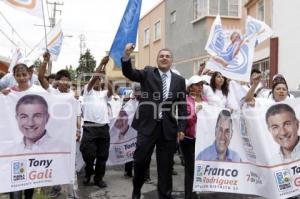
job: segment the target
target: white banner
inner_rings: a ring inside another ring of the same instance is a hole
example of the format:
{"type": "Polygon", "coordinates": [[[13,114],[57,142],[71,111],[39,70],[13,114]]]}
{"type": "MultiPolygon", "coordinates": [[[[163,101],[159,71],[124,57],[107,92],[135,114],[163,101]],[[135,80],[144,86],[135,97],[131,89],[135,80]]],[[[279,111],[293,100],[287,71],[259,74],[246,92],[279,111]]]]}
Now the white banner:
{"type": "Polygon", "coordinates": [[[75,143],[76,121],[76,112],[77,108],[75,99],[69,95],[55,96],[48,93],[42,93],[34,94],[27,92],[14,94],[12,93],[7,96],[0,95],[0,163],[0,193],[20,190],[37,187],[57,185],[58,184],[68,184],[73,182],[75,169],[75,143]]]}
{"type": "Polygon", "coordinates": [[[250,75],[252,66],[252,62],[254,53],[256,38],[254,37],[249,40],[241,40],[242,38],[237,39],[236,41],[232,41],[230,45],[226,46],[227,42],[226,39],[225,34],[222,27],[220,16],[217,16],[211,28],[210,34],[205,49],[211,56],[207,63],[207,68],[208,68],[214,71],[218,71],[228,78],[240,81],[245,81],[250,82],[250,75]]]}
{"type": "Polygon", "coordinates": [[[273,33],[272,29],[265,23],[250,16],[248,16],[247,19],[245,28],[246,32],[244,37],[248,39],[250,39],[254,37],[256,37],[257,43],[258,44],[271,37],[273,33]]]}
{"type": "Polygon", "coordinates": [[[42,1],[43,0],[0,0],[1,1],[7,4],[7,5],[19,10],[24,11],[31,15],[41,18],[43,18],[42,1]]]}
{"type": "Polygon", "coordinates": [[[107,163],[109,165],[117,165],[132,161],[134,152],[136,148],[136,140],[137,134],[136,130],[131,127],[131,124],[133,120],[134,116],[136,110],[138,105],[138,101],[134,99],[130,99],[123,107],[120,111],[116,119],[111,123],[110,128],[110,142],[109,157],[107,163]]]}
{"type": "Polygon", "coordinates": [[[243,110],[243,113],[236,113],[232,114],[227,110],[223,110],[219,108],[204,105],[202,110],[198,112],[196,146],[195,155],[194,191],[202,192],[209,191],[259,195],[267,198],[278,199],[291,197],[300,194],[300,152],[299,129],[300,107],[300,99],[295,99],[282,104],[273,104],[267,103],[259,105],[255,108],[248,108],[243,110]]]}

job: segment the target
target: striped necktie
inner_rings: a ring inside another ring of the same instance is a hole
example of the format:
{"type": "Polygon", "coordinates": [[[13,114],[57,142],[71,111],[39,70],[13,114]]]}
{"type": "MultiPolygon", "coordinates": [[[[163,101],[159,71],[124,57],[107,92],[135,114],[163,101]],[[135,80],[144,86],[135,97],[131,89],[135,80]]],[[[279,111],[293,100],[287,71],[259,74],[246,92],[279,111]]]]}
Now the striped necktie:
{"type": "Polygon", "coordinates": [[[163,90],[162,88],[163,93],[162,91],[163,97],[163,101],[164,101],[168,98],[167,85],[167,77],[166,73],[163,73],[162,76],[162,86],[163,90]]]}

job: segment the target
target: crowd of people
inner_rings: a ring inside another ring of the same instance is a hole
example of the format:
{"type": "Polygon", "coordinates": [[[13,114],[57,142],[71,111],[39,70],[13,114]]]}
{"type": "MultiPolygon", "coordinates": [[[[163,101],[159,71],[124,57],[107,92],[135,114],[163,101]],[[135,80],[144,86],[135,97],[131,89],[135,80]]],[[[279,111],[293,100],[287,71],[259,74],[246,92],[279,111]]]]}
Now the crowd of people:
{"type": "MultiPolygon", "coordinates": [[[[130,56],[136,46],[127,43],[122,60],[122,72],[125,77],[140,84],[134,87],[129,99],[136,100],[138,107],[132,122],[128,124],[128,120],[116,120],[114,127],[120,129],[119,139],[124,138],[126,131],[130,128],[137,130],[137,139],[133,162],[126,163],[125,170],[125,175],[133,178],[132,199],[141,199],[142,186],[149,177],[149,166],[154,148],[156,148],[156,156],[158,181],[157,185],[158,199],[172,199],[172,191],[173,156],[179,143],[184,160],[185,173],[184,186],[186,199],[196,199],[197,195],[193,190],[197,114],[205,103],[225,109],[220,113],[215,130],[215,142],[199,154],[196,154],[196,159],[211,160],[240,161],[239,155],[228,147],[232,136],[230,114],[243,106],[262,106],[266,103],[282,102],[293,97],[289,92],[287,83],[284,77],[279,74],[273,77],[271,89],[264,87],[261,82],[261,72],[256,69],[252,70],[250,84],[230,80],[219,72],[204,70],[186,80],[181,76],[172,71],[173,55],[171,49],[161,49],[157,56],[157,67],[148,66],[140,70],[132,68],[130,56]],[[237,100],[230,89],[232,84],[239,84],[241,97],[237,100]]],[[[48,92],[55,95],[66,93],[72,95],[78,100],[79,108],[74,112],[77,118],[76,129],[76,141],[81,141],[80,148],[85,165],[85,176],[83,182],[86,186],[90,185],[93,176],[93,183],[100,188],[108,187],[104,179],[110,144],[110,121],[118,116],[128,117],[122,108],[128,99],[119,96],[115,86],[105,78],[105,65],[109,62],[109,57],[104,57],[91,78],[83,88],[81,93],[71,86],[71,76],[67,70],[60,70],[53,76],[45,76],[46,69],[50,59],[50,55],[47,51],[43,56],[43,62],[39,68],[38,75],[32,74],[32,67],[20,62],[14,68],[12,74],[8,73],[0,79],[1,94],[8,95],[18,92],[30,91],[35,92],[48,92]]],[[[275,141],[279,143],[282,149],[283,156],[289,158],[293,155],[292,151],[295,146],[299,147],[297,134],[295,134],[297,142],[285,143],[274,134],[279,131],[273,128],[276,122],[273,117],[280,112],[269,110],[266,120],[275,141]]],[[[25,133],[27,129],[20,124],[20,129],[24,137],[23,149],[32,150],[47,134],[44,128],[36,138],[25,133]]],[[[293,111],[286,107],[275,107],[276,110],[290,111],[294,128],[298,129],[298,122],[293,111]]],[[[16,115],[32,116],[22,112],[22,106],[37,104],[38,99],[33,99],[33,101],[20,104],[16,115]]],[[[77,184],[69,184],[69,198],[78,198],[77,184]]],[[[41,123],[47,124],[47,106],[39,105],[40,114],[45,116],[41,123]]],[[[52,186],[51,197],[57,197],[61,190],[61,185],[52,186]]],[[[34,189],[28,189],[23,191],[26,199],[33,198],[34,189]]],[[[10,192],[10,198],[22,198],[22,191],[10,192]]]]}

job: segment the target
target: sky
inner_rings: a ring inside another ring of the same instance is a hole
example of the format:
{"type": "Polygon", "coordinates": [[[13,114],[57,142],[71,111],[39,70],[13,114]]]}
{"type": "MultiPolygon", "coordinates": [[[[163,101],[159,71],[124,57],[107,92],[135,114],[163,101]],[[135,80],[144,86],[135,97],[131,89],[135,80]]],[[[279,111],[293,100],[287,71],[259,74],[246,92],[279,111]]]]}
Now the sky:
{"type": "MultiPolygon", "coordinates": [[[[61,15],[57,12],[57,22],[61,19],[61,24],[63,32],[66,37],[64,39],[62,49],[57,61],[53,63],[52,73],[64,68],[67,65],[77,66],[80,54],[80,35],[84,35],[86,39],[85,42],[85,46],[90,49],[98,64],[107,51],[109,51],[120,22],[127,4],[129,0],[64,0],[59,2],[65,5],[56,7],[62,11],[61,15]]],[[[43,24],[43,20],[32,16],[24,12],[12,8],[0,2],[0,11],[8,20],[15,30],[14,32],[0,14],[0,56],[10,57],[15,48],[15,47],[3,34],[3,33],[19,46],[22,50],[28,54],[35,45],[43,39],[44,31],[43,24]],[[25,43],[20,39],[15,32],[16,32],[21,36],[25,43]]],[[[149,11],[162,0],[143,0],[142,4],[141,17],[149,11]]],[[[52,6],[45,7],[46,24],[49,24],[47,17],[49,12],[51,14],[52,6]]],[[[50,2],[55,2],[52,0],[47,0],[50,2]]]]}

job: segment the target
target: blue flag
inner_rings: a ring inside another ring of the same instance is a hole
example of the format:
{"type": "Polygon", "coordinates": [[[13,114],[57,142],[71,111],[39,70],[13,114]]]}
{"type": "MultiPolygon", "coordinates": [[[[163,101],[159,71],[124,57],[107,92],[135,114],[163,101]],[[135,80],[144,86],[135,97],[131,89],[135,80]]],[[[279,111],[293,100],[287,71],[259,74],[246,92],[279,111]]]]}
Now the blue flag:
{"type": "Polygon", "coordinates": [[[137,32],[139,20],[142,1],[143,0],[129,0],[125,11],[117,32],[112,45],[109,53],[110,57],[114,60],[116,66],[121,67],[121,58],[123,55],[125,47],[127,43],[131,43],[135,44],[136,42],[137,32]]]}

